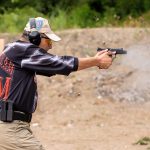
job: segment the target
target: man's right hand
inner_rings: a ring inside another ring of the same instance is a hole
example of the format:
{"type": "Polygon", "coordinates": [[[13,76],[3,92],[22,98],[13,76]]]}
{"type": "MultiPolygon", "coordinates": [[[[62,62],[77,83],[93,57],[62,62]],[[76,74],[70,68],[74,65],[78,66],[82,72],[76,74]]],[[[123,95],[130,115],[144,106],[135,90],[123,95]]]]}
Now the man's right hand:
{"type": "Polygon", "coordinates": [[[82,58],[78,58],[79,62],[78,66],[78,70],[80,70],[92,67],[97,66],[101,69],[105,69],[109,68],[112,63],[113,59],[112,58],[113,55],[115,55],[115,52],[113,52],[106,50],[102,50],[104,51],[97,52],[97,53],[94,57],[82,58]]]}
{"type": "Polygon", "coordinates": [[[112,56],[115,55],[115,52],[108,51],[107,49],[102,51],[101,51],[96,54],[95,57],[97,60],[98,64],[96,65],[100,68],[98,69],[107,69],[111,66],[112,62],[113,61],[112,56]]]}

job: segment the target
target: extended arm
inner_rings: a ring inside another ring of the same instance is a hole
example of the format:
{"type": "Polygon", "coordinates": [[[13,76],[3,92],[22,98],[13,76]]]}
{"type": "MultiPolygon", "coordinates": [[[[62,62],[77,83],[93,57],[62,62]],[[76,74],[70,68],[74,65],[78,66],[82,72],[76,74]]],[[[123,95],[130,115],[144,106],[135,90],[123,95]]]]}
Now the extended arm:
{"type": "Polygon", "coordinates": [[[109,67],[112,63],[112,57],[110,56],[110,52],[107,51],[109,50],[105,50],[98,52],[94,57],[82,58],[78,58],[78,70],[80,70],[96,66],[100,68],[101,69],[105,69],[109,68],[109,67]]]}

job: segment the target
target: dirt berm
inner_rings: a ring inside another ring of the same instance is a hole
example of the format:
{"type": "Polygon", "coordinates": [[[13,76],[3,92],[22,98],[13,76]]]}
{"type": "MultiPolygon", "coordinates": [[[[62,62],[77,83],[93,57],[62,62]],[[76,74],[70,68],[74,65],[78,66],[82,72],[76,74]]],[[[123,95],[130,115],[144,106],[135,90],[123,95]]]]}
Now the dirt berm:
{"type": "Polygon", "coordinates": [[[39,98],[37,110],[33,117],[33,120],[31,126],[35,134],[44,146],[49,150],[146,150],[150,149],[150,144],[148,140],[144,145],[135,143],[144,137],[150,137],[150,66],[150,29],[146,28],[98,28],[94,29],[80,29],[57,32],[62,39],[59,43],[54,43],[53,49],[49,52],[54,54],[63,55],[73,55],[79,57],[88,57],[93,56],[96,52],[97,47],[102,47],[123,48],[128,51],[128,55],[117,56],[112,65],[108,70],[100,70],[95,67],[70,74],[69,76],[54,76],[50,78],[38,76],[38,84],[39,98]]]}

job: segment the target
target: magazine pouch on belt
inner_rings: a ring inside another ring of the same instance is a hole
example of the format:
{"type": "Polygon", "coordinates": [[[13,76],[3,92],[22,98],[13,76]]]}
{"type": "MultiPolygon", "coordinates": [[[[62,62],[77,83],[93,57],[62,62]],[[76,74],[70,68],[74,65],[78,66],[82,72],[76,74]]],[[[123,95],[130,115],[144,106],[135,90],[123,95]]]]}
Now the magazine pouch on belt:
{"type": "Polygon", "coordinates": [[[7,121],[9,122],[13,121],[13,102],[11,101],[7,101],[7,121]]]}
{"type": "Polygon", "coordinates": [[[2,99],[0,99],[0,120],[3,121],[9,122],[13,121],[13,102],[12,102],[8,100],[7,101],[2,99]]]}

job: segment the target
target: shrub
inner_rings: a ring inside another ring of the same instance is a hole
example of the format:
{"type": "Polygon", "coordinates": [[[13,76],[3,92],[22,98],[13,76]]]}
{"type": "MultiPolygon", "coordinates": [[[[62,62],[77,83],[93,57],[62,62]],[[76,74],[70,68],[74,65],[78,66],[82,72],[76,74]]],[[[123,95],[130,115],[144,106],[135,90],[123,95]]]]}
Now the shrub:
{"type": "Polygon", "coordinates": [[[0,28],[0,32],[14,32],[12,33],[22,32],[29,18],[31,17],[44,16],[44,15],[34,10],[33,8],[29,7],[23,7],[25,8],[21,9],[16,8],[15,10],[5,13],[2,15],[0,15],[0,21],[1,19],[0,28]]]}

